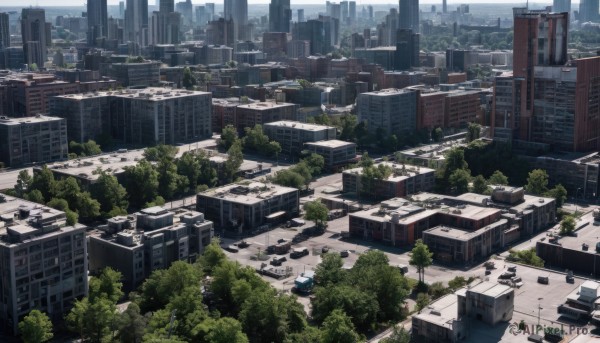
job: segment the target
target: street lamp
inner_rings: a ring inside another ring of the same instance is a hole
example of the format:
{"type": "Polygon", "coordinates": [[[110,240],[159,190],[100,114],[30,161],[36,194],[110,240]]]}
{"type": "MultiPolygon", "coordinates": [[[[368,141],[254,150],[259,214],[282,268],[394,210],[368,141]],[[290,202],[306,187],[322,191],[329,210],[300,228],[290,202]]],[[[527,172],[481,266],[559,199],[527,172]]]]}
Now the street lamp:
{"type": "Polygon", "coordinates": [[[540,317],[541,309],[544,309],[541,306],[540,301],[544,298],[538,298],[538,322],[537,324],[539,328],[540,324],[540,317]]]}

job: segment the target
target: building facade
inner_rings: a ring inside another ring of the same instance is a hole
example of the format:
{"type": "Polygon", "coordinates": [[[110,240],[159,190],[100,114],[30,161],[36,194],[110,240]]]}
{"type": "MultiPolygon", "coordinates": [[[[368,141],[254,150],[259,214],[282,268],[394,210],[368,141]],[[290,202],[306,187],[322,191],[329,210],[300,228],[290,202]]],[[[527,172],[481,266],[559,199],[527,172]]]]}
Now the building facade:
{"type": "Polygon", "coordinates": [[[205,219],[203,214],[193,211],[186,211],[176,214],[159,207],[153,207],[142,210],[134,215],[132,220],[127,217],[117,217],[109,219],[106,226],[101,227],[102,233],[89,235],[89,269],[92,274],[100,273],[105,267],[110,267],[121,272],[123,277],[122,281],[125,291],[131,291],[135,289],[155,270],[168,268],[175,261],[195,262],[210,242],[214,234],[213,223],[205,219]]]}
{"type": "Polygon", "coordinates": [[[275,121],[277,122],[266,123],[263,127],[263,131],[270,139],[279,143],[282,149],[282,154],[293,155],[299,155],[304,147],[304,143],[311,142],[324,141],[336,138],[337,131],[335,127],[297,122],[293,121],[275,121]]]}
{"type": "Polygon", "coordinates": [[[356,144],[352,142],[349,142],[334,139],[328,140],[305,143],[304,145],[305,149],[312,153],[320,154],[324,159],[325,167],[330,170],[335,170],[357,161],[356,152],[356,144]]]}
{"type": "Polygon", "coordinates": [[[75,301],[87,295],[88,285],[88,272],[87,247],[85,233],[86,227],[82,225],[67,226],[65,213],[48,207],[0,194],[0,217],[4,228],[0,232],[0,292],[0,321],[3,327],[16,335],[19,321],[33,309],[47,313],[51,320],[61,321],[71,308],[75,301]]]}
{"type": "Polygon", "coordinates": [[[359,94],[357,98],[357,104],[358,120],[366,123],[369,131],[374,134],[380,132],[388,136],[394,134],[399,137],[408,134],[412,134],[416,129],[417,105],[417,92],[410,90],[385,89],[384,90],[359,94]]]}
{"type": "Polygon", "coordinates": [[[6,165],[14,167],[32,163],[38,163],[64,160],[68,159],[67,122],[63,118],[43,116],[15,118],[0,117],[0,160],[6,165]]]}
{"type": "Polygon", "coordinates": [[[299,198],[297,189],[256,182],[247,185],[231,184],[197,194],[196,207],[197,211],[204,213],[207,219],[212,220],[215,224],[216,228],[236,234],[252,231],[262,226],[292,218],[299,214],[299,198]]]}

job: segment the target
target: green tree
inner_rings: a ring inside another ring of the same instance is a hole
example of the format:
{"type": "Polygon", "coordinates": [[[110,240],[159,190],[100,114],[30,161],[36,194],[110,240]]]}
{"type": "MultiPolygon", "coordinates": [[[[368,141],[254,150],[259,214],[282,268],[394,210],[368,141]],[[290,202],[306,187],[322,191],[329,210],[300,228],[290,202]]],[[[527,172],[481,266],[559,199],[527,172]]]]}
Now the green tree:
{"type": "Polygon", "coordinates": [[[158,162],[165,159],[170,161],[174,160],[178,152],[178,148],[171,145],[159,144],[158,146],[146,148],[143,154],[145,159],[149,161],[158,162]]]}
{"type": "Polygon", "coordinates": [[[66,200],[58,198],[52,198],[47,204],[49,207],[65,212],[66,218],[66,224],[69,226],[73,226],[78,222],[79,216],[78,214],[70,209],[68,204],[66,200]]]}
{"type": "Polygon", "coordinates": [[[317,266],[315,272],[315,278],[321,286],[335,285],[343,281],[345,277],[345,271],[342,269],[343,263],[341,256],[337,253],[326,253],[321,256],[321,262],[317,266]]]}
{"type": "Polygon", "coordinates": [[[291,169],[284,169],[276,172],[273,178],[273,182],[278,185],[300,189],[302,189],[305,187],[306,181],[304,177],[295,171],[291,169]]]}
{"type": "Polygon", "coordinates": [[[455,191],[453,192],[460,194],[468,192],[470,174],[467,170],[461,169],[456,170],[450,175],[449,182],[450,187],[455,191]]]}
{"type": "Polygon", "coordinates": [[[312,153],[307,157],[302,160],[305,162],[309,169],[312,176],[320,175],[323,170],[325,163],[323,156],[322,156],[318,154],[312,153]]]}
{"type": "Polygon", "coordinates": [[[34,309],[19,322],[18,326],[24,343],[36,343],[47,342],[53,338],[53,332],[52,334],[53,327],[51,321],[45,313],[34,309]]]}
{"type": "Polygon", "coordinates": [[[528,193],[536,195],[541,195],[547,192],[548,179],[548,175],[545,170],[539,169],[535,169],[529,173],[527,180],[527,184],[525,187],[525,189],[528,193]]]}
{"type": "Polygon", "coordinates": [[[193,89],[194,87],[197,83],[197,81],[195,77],[192,73],[189,67],[185,67],[183,71],[183,76],[182,83],[183,87],[189,90],[193,89]]]}
{"type": "Polygon", "coordinates": [[[327,221],[329,212],[326,206],[322,202],[321,204],[320,198],[316,200],[305,203],[304,208],[305,213],[304,218],[308,220],[314,221],[317,227],[321,227],[325,226],[327,221]]]}
{"type": "Polygon", "coordinates": [[[230,182],[234,181],[235,176],[239,170],[239,169],[243,162],[243,156],[241,142],[238,140],[233,143],[229,149],[227,153],[228,157],[224,165],[223,172],[223,177],[226,182],[230,182]]]}
{"type": "Polygon", "coordinates": [[[77,207],[76,209],[81,221],[85,223],[89,223],[96,219],[100,216],[100,205],[98,201],[92,198],[89,192],[81,192],[77,198],[77,207]]]}
{"type": "Polygon", "coordinates": [[[433,264],[432,256],[434,255],[429,250],[428,246],[420,239],[416,241],[416,242],[414,247],[411,252],[411,256],[409,264],[416,267],[419,275],[419,282],[424,282],[424,276],[425,268],[433,264]]]}
{"type": "Polygon", "coordinates": [[[562,207],[565,202],[567,198],[567,190],[561,185],[563,184],[558,184],[552,189],[545,193],[544,195],[547,196],[554,198],[556,202],[556,206],[559,208],[562,207]]]}
{"type": "Polygon", "coordinates": [[[239,139],[237,130],[231,125],[226,125],[222,130],[222,132],[220,138],[218,142],[219,146],[224,149],[227,150],[239,139]]]}
{"type": "Polygon", "coordinates": [[[46,201],[50,199],[54,196],[56,182],[53,173],[45,164],[40,170],[34,173],[33,180],[30,188],[40,191],[43,198],[46,201]]]}
{"type": "Polygon", "coordinates": [[[44,204],[44,198],[42,194],[39,190],[35,189],[29,192],[30,193],[25,194],[25,200],[41,204],[44,204]]]}
{"type": "Polygon", "coordinates": [[[16,196],[20,198],[24,198],[27,193],[30,189],[32,185],[33,181],[33,179],[27,170],[26,169],[20,171],[17,178],[17,183],[16,183],[14,188],[16,196]]]}
{"type": "Polygon", "coordinates": [[[473,186],[472,191],[479,194],[484,194],[488,189],[487,181],[485,179],[482,175],[477,175],[473,180],[473,186]]]}
{"type": "Polygon", "coordinates": [[[208,246],[205,247],[203,255],[200,258],[199,262],[202,267],[206,272],[210,274],[214,268],[222,262],[226,260],[226,256],[221,247],[220,242],[218,238],[213,238],[208,246]]]}
{"type": "Polygon", "coordinates": [[[468,282],[467,281],[464,277],[460,276],[456,276],[456,277],[449,281],[448,282],[448,287],[453,291],[455,291],[467,285],[468,282]]]}
{"type": "Polygon", "coordinates": [[[98,155],[102,153],[101,147],[93,140],[89,140],[84,143],[79,143],[72,140],[69,144],[69,153],[79,157],[91,156],[98,155]]]}
{"type": "Polygon", "coordinates": [[[318,287],[315,293],[312,303],[312,318],[321,324],[330,314],[333,310],[340,309],[350,317],[354,327],[361,331],[367,331],[374,328],[376,324],[379,306],[374,294],[359,289],[352,286],[343,284],[344,285],[334,285],[327,287],[318,287]]]}
{"type": "Polygon", "coordinates": [[[116,304],[119,299],[124,295],[122,288],[123,285],[121,281],[122,275],[120,272],[116,271],[109,267],[105,267],[98,277],[92,277],[89,282],[89,299],[93,301],[99,298],[105,298],[110,300],[116,304]]]}
{"type": "Polygon", "coordinates": [[[196,190],[200,176],[202,167],[200,163],[200,159],[196,157],[194,153],[190,152],[185,152],[177,161],[177,172],[181,175],[187,178],[187,182],[189,189],[193,191],[196,190]]]}
{"type": "Polygon", "coordinates": [[[416,310],[419,311],[420,311],[428,305],[430,305],[429,304],[431,300],[428,295],[429,294],[423,293],[418,293],[416,300],[416,310]]]}
{"type": "Polygon", "coordinates": [[[146,203],[152,201],[156,198],[158,192],[159,180],[158,181],[159,174],[155,169],[151,163],[146,160],[142,160],[135,166],[129,166],[124,168],[124,186],[129,196],[129,201],[132,206],[139,209],[146,203]]]}
{"type": "Polygon", "coordinates": [[[217,320],[213,327],[210,331],[207,338],[209,343],[247,343],[248,339],[245,333],[242,332],[242,326],[238,320],[231,318],[225,317],[217,320]]]}
{"type": "Polygon", "coordinates": [[[103,215],[108,217],[111,212],[115,213],[118,212],[125,212],[128,207],[127,195],[127,191],[119,182],[115,176],[100,169],[95,173],[99,174],[97,181],[90,186],[90,192],[93,198],[99,202],[101,211],[103,215]],[[116,212],[115,209],[119,209],[116,212]]]}
{"type": "Polygon", "coordinates": [[[116,328],[118,318],[118,314],[116,306],[111,300],[104,298],[97,298],[93,303],[86,297],[81,300],[77,300],[66,318],[67,327],[71,330],[80,334],[83,339],[87,339],[92,342],[102,342],[109,339],[116,328]]]}
{"type": "Polygon", "coordinates": [[[166,199],[170,200],[178,193],[182,193],[188,185],[188,181],[187,177],[178,174],[177,165],[171,160],[162,158],[156,166],[156,170],[158,173],[158,194],[159,194],[166,199]]]}
{"type": "Polygon", "coordinates": [[[443,130],[439,127],[436,128],[431,131],[431,136],[434,142],[440,142],[443,138],[443,130]]]}
{"type": "Polygon", "coordinates": [[[508,185],[508,179],[501,171],[497,170],[488,178],[488,183],[492,185],[508,185]]]}
{"type": "Polygon", "coordinates": [[[131,302],[123,313],[119,318],[118,325],[118,331],[117,336],[120,341],[124,343],[141,343],[146,330],[147,323],[147,319],[141,314],[139,306],[135,302],[131,302]]]}
{"type": "Polygon", "coordinates": [[[380,343],[408,343],[411,341],[411,337],[410,332],[407,331],[404,327],[399,325],[395,325],[393,328],[392,335],[381,340],[380,343]]]}
{"type": "Polygon", "coordinates": [[[325,320],[322,327],[322,343],[355,343],[363,340],[355,330],[350,318],[340,309],[335,309],[325,320]]]}
{"type": "Polygon", "coordinates": [[[574,217],[569,215],[565,216],[564,216],[560,224],[560,234],[563,235],[568,235],[575,231],[576,225],[576,221],[574,217]]]}
{"type": "Polygon", "coordinates": [[[436,299],[448,293],[449,290],[444,286],[442,282],[435,282],[428,286],[428,293],[431,297],[432,299],[436,299]]]}
{"type": "Polygon", "coordinates": [[[507,259],[508,261],[512,261],[521,263],[538,267],[544,267],[544,261],[538,256],[536,254],[535,248],[531,247],[533,248],[518,251],[514,250],[509,250],[509,255],[507,259]]]}

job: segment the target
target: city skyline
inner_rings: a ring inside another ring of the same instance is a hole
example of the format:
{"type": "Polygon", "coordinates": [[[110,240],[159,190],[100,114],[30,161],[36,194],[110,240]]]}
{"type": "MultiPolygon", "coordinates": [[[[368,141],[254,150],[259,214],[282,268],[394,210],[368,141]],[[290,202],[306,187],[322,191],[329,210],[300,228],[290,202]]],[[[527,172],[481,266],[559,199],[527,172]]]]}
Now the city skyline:
{"type": "MultiPolygon", "coordinates": [[[[76,6],[80,6],[84,7],[86,2],[82,0],[63,0],[61,6],[56,6],[56,1],[52,0],[39,0],[26,2],[24,6],[22,1],[14,0],[5,0],[0,8],[5,7],[21,7],[38,6],[55,7],[76,6]]],[[[521,5],[526,1],[521,2],[512,0],[457,0],[448,2],[449,5],[466,4],[491,4],[495,3],[521,5]]],[[[398,1],[380,0],[374,0],[372,1],[357,1],[357,6],[366,6],[371,4],[382,5],[398,5],[398,1]]],[[[320,0],[292,0],[290,5],[295,6],[306,4],[307,5],[323,5],[325,8],[325,3],[320,0]]],[[[266,5],[270,4],[270,0],[248,0],[249,5],[255,4],[266,5]]],[[[420,4],[433,4],[442,3],[442,0],[421,0],[420,4]]],[[[553,1],[536,1],[529,4],[534,5],[545,4],[552,5],[553,1]]],[[[191,2],[195,5],[201,5],[207,2],[211,2],[210,0],[202,1],[197,0],[191,2]]],[[[108,4],[118,6],[120,0],[107,0],[108,4]]],[[[573,0],[571,5],[579,4],[580,1],[573,0]]],[[[224,1],[212,1],[222,6],[224,1]]]]}

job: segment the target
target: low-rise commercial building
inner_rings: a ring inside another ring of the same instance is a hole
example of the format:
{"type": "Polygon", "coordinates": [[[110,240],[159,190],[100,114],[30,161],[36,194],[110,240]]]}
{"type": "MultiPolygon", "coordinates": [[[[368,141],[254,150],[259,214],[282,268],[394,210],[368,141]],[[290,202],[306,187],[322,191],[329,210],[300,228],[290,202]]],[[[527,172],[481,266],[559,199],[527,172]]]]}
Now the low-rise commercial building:
{"type": "Polygon", "coordinates": [[[363,167],[350,169],[343,172],[343,192],[364,195],[380,200],[396,197],[401,197],[412,194],[432,190],[435,182],[435,170],[427,168],[388,162],[382,162],[374,167],[381,165],[391,169],[392,171],[391,175],[385,179],[370,179],[367,181],[363,181],[363,167]]]}
{"type": "Polygon", "coordinates": [[[197,211],[204,213],[208,219],[213,221],[217,228],[236,233],[251,231],[261,226],[295,217],[299,212],[299,203],[298,190],[294,188],[284,187],[276,185],[257,182],[239,184],[231,184],[197,194],[196,207],[197,211]]]}
{"type": "Polygon", "coordinates": [[[299,155],[304,147],[304,143],[330,140],[336,138],[337,131],[335,127],[284,120],[267,123],[263,126],[263,131],[270,139],[279,143],[282,149],[281,153],[288,155],[299,155]]]}
{"type": "Polygon", "coordinates": [[[173,213],[161,207],[151,207],[127,217],[116,217],[109,219],[106,225],[100,228],[102,232],[93,233],[89,239],[89,260],[91,273],[98,273],[106,267],[110,267],[121,272],[123,277],[122,281],[125,291],[133,290],[138,286],[155,270],[168,268],[174,261],[194,262],[203,252],[205,247],[209,244],[214,234],[213,223],[205,219],[203,214],[195,211],[184,211],[173,213]]]}
{"type": "Polygon", "coordinates": [[[324,157],[324,166],[330,170],[336,170],[341,167],[357,162],[356,151],[356,143],[332,139],[333,140],[328,140],[306,143],[304,145],[305,149],[312,153],[315,153],[324,157]]]}
{"type": "Polygon", "coordinates": [[[475,318],[488,325],[492,326],[512,320],[514,308],[514,291],[511,287],[490,282],[482,282],[467,288],[463,288],[452,294],[445,295],[412,317],[412,335],[414,339],[436,342],[458,342],[468,338],[470,329],[468,324],[469,318],[475,318]]]}
{"type": "Polygon", "coordinates": [[[0,161],[6,165],[14,167],[36,162],[50,162],[68,159],[67,125],[66,119],[61,118],[38,115],[33,117],[11,118],[0,116],[0,161]]]}
{"type": "Polygon", "coordinates": [[[66,226],[66,217],[64,212],[34,203],[0,194],[0,267],[0,323],[5,329],[16,334],[19,321],[33,309],[47,313],[52,320],[61,320],[71,308],[74,301],[87,295],[88,277],[87,246],[85,236],[86,227],[82,225],[66,226]]]}
{"type": "Polygon", "coordinates": [[[436,259],[452,263],[461,262],[475,262],[503,248],[510,243],[522,238],[529,237],[549,227],[556,220],[554,199],[524,195],[522,188],[497,188],[491,196],[468,193],[456,197],[427,193],[419,193],[403,198],[396,198],[381,202],[381,206],[349,214],[349,227],[350,235],[363,239],[380,241],[393,246],[411,245],[418,239],[426,239],[436,259]]]}
{"type": "Polygon", "coordinates": [[[244,128],[248,127],[252,128],[258,124],[263,126],[268,123],[285,120],[297,121],[297,111],[299,107],[298,105],[289,103],[271,102],[258,102],[238,106],[235,115],[233,122],[227,122],[224,117],[223,125],[225,126],[230,124],[234,126],[240,133],[244,133],[244,128]]]}

